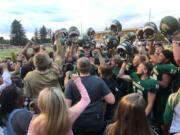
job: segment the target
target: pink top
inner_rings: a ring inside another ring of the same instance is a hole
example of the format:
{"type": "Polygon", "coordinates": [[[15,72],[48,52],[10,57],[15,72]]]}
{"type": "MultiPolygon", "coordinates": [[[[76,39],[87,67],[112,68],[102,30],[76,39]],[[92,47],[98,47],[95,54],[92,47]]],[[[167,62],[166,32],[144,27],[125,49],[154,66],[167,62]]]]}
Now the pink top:
{"type": "MultiPolygon", "coordinates": [[[[81,96],[81,100],[76,104],[68,109],[69,116],[69,120],[71,125],[69,130],[66,135],[73,135],[72,128],[73,125],[75,121],[80,115],[88,105],[90,103],[90,99],[86,89],[82,83],[80,78],[79,77],[75,79],[74,82],[76,85],[79,91],[81,96]]],[[[45,134],[45,130],[43,129],[45,129],[43,125],[39,123],[38,125],[32,124],[32,123],[31,121],[28,131],[28,135],[43,135],[45,134]]]]}

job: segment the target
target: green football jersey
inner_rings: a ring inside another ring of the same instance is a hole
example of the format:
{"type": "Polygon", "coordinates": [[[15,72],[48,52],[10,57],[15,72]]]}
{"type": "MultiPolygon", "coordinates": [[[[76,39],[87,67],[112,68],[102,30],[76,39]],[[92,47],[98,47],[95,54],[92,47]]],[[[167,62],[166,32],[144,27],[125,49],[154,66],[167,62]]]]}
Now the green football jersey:
{"type": "Polygon", "coordinates": [[[117,77],[119,73],[120,67],[114,67],[112,70],[113,75],[117,77]]]}
{"type": "MultiPolygon", "coordinates": [[[[171,93],[171,85],[170,85],[166,88],[164,88],[160,86],[158,93],[157,91],[156,99],[154,105],[154,115],[155,119],[159,121],[161,123],[163,123],[163,116],[166,104],[167,101],[169,96],[171,93]]],[[[172,64],[157,64],[153,69],[152,73],[153,79],[157,79],[155,80],[160,81],[162,80],[162,75],[164,74],[168,74],[173,77],[173,76],[179,72],[179,68],[172,64]]]]}
{"type": "Polygon", "coordinates": [[[144,98],[146,102],[147,100],[148,91],[149,92],[153,93],[157,93],[157,92],[159,88],[159,85],[157,81],[148,77],[147,79],[143,80],[141,80],[139,76],[138,76],[136,72],[131,73],[130,75],[132,79],[133,84],[133,88],[134,92],[138,93],[142,95],[144,98]]]}
{"type": "Polygon", "coordinates": [[[167,74],[174,75],[178,73],[179,71],[180,73],[180,67],[176,67],[175,65],[171,64],[158,64],[153,68],[152,75],[153,79],[157,80],[161,80],[161,78],[162,74],[166,73],[167,74]]]}

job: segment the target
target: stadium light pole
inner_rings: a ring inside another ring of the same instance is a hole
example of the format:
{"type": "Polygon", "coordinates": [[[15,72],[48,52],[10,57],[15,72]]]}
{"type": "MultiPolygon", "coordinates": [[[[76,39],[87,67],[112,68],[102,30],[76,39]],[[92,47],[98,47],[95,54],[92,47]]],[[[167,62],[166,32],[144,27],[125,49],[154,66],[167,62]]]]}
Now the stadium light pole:
{"type": "Polygon", "coordinates": [[[149,8],[149,23],[151,20],[151,8],[149,8]]]}
{"type": "Polygon", "coordinates": [[[80,22],[80,24],[81,34],[82,36],[82,22],[80,22]]]}

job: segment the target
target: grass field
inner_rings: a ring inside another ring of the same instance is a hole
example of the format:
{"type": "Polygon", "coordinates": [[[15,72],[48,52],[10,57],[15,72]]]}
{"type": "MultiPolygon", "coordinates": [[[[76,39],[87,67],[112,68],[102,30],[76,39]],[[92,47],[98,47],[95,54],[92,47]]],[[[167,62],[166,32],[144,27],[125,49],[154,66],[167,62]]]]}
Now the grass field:
{"type": "MultiPolygon", "coordinates": [[[[21,53],[19,52],[23,49],[21,48],[10,48],[8,49],[0,49],[0,59],[4,59],[8,57],[11,57],[11,55],[14,51],[15,54],[21,53]]],[[[168,49],[172,51],[172,46],[166,45],[163,47],[166,49],[168,49]]],[[[49,51],[52,51],[52,48],[51,47],[47,47],[45,48],[49,51]]],[[[29,51],[30,52],[33,50],[30,48],[29,51]]]]}
{"type": "Polygon", "coordinates": [[[20,52],[21,48],[11,48],[7,49],[0,49],[0,58],[3,59],[9,57],[11,57],[11,55],[14,51],[15,54],[18,54],[20,52]]]}
{"type": "MultiPolygon", "coordinates": [[[[16,54],[21,53],[19,52],[23,49],[21,48],[11,48],[7,49],[0,49],[0,59],[4,59],[10,57],[11,57],[13,52],[16,54]]],[[[48,47],[46,48],[48,51],[52,51],[52,48],[48,47]]],[[[32,50],[33,49],[29,49],[28,52],[31,52],[32,50]]]]}

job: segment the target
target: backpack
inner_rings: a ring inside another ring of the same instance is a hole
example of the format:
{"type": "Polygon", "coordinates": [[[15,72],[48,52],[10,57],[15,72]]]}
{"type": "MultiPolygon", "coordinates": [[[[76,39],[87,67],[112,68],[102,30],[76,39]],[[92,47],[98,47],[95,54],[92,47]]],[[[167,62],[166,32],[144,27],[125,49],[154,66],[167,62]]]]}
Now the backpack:
{"type": "Polygon", "coordinates": [[[94,133],[102,131],[105,129],[105,123],[103,111],[103,102],[101,101],[95,101],[97,102],[90,103],[83,113],[82,113],[76,121],[73,126],[73,132],[76,133],[86,134],[87,133],[94,133]]]}

